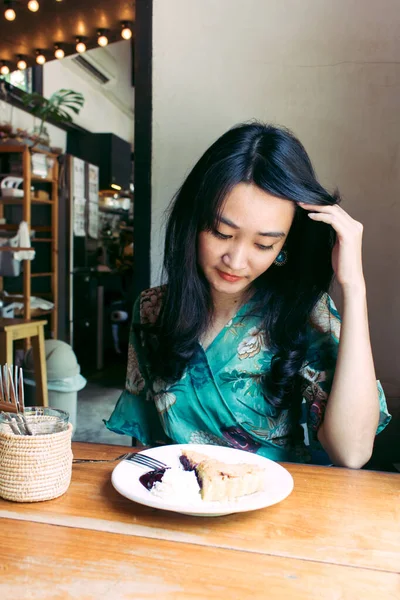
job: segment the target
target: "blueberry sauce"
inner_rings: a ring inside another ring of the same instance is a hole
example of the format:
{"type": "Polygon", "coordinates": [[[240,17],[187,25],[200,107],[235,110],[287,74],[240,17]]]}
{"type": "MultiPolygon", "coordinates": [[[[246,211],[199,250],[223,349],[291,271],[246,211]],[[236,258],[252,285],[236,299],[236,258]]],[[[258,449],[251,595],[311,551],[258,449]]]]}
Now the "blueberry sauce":
{"type": "Polygon", "coordinates": [[[155,484],[162,481],[163,476],[167,468],[162,468],[151,471],[145,473],[138,478],[140,482],[146,489],[150,491],[155,484]]]}
{"type": "Polygon", "coordinates": [[[191,471],[195,469],[195,465],[184,455],[180,455],[179,459],[185,471],[191,471]]]}

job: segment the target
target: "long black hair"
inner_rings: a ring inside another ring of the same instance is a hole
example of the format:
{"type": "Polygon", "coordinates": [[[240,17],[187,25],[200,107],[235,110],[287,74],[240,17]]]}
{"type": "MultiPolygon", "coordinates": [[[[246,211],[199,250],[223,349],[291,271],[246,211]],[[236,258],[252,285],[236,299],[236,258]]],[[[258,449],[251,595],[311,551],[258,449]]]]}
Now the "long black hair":
{"type": "MultiPolygon", "coordinates": [[[[239,182],[251,183],[272,195],[283,199],[319,205],[330,205],[339,202],[338,193],[331,195],[317,181],[311,162],[303,146],[291,132],[283,128],[255,122],[236,126],[220,137],[203,155],[187,177],[171,204],[166,230],[164,264],[168,282],[161,312],[155,327],[143,332],[146,342],[151,372],[169,383],[178,380],[194,354],[200,336],[206,329],[212,313],[212,304],[209,286],[198,265],[197,254],[197,238],[200,231],[210,230],[216,226],[226,196],[239,182]]],[[[262,374],[266,399],[275,406],[289,406],[300,391],[298,374],[306,355],[308,324],[311,312],[321,295],[329,288],[333,275],[331,256],[336,237],[332,227],[309,219],[303,209],[296,205],[295,217],[285,244],[288,260],[285,266],[273,265],[256,280],[259,302],[258,310],[262,309],[266,338],[273,355],[270,373],[262,374]]]]}

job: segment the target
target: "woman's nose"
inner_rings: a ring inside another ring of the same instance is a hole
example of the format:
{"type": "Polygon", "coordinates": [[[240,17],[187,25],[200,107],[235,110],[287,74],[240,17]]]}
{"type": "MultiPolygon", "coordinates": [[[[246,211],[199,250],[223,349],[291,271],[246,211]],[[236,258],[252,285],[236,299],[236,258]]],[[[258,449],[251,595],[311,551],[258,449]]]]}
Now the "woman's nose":
{"type": "Polygon", "coordinates": [[[225,265],[229,267],[232,271],[239,271],[245,269],[247,266],[247,253],[245,248],[243,244],[233,246],[223,255],[222,259],[225,265]]]}

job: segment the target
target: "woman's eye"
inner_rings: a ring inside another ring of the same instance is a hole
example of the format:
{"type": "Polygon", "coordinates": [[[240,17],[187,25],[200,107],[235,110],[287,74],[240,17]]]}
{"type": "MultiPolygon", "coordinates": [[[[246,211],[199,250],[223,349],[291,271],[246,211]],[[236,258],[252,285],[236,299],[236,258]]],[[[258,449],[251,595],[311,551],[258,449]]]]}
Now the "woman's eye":
{"type": "Polygon", "coordinates": [[[221,239],[225,240],[230,238],[232,237],[231,235],[227,235],[222,233],[217,230],[213,229],[215,230],[212,230],[213,235],[218,238],[221,239]]]}
{"type": "Polygon", "coordinates": [[[273,249],[273,245],[267,246],[259,244],[257,244],[257,246],[260,250],[264,251],[268,250],[272,250],[273,249]]]}

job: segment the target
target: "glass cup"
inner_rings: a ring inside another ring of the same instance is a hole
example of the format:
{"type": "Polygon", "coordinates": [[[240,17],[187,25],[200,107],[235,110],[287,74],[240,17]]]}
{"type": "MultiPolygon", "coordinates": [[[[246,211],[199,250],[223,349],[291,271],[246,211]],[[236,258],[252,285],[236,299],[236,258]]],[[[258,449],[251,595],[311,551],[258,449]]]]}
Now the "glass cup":
{"type": "MultiPolygon", "coordinates": [[[[69,418],[69,413],[63,410],[49,407],[34,406],[32,407],[26,407],[23,414],[33,435],[46,435],[64,431],[68,428],[69,418]]],[[[15,419],[16,415],[12,413],[7,413],[4,415],[0,415],[0,431],[7,433],[16,433],[13,430],[13,424],[15,430],[15,423],[9,423],[8,416],[15,419]]]]}

